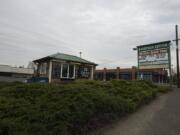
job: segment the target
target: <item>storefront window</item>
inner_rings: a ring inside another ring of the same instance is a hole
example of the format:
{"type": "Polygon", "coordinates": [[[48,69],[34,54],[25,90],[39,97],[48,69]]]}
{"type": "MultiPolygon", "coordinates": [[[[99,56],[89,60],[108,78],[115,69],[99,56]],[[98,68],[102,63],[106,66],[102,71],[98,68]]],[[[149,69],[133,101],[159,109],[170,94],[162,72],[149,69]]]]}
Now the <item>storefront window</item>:
{"type": "Polygon", "coordinates": [[[68,66],[70,65],[66,64],[62,64],[62,77],[64,78],[68,78],[68,69],[69,67],[68,66]]]}
{"type": "Polygon", "coordinates": [[[47,71],[47,63],[42,63],[40,66],[40,74],[44,74],[45,75],[47,71]]]}
{"type": "Polygon", "coordinates": [[[86,67],[82,66],[80,68],[79,66],[78,74],[78,78],[90,78],[90,67],[86,67]]]}
{"type": "Polygon", "coordinates": [[[58,79],[59,77],[60,79],[61,71],[61,64],[57,63],[53,63],[52,68],[52,78],[58,79]]]}
{"type": "Polygon", "coordinates": [[[73,78],[74,76],[74,65],[70,64],[69,67],[69,78],[73,78]]]}

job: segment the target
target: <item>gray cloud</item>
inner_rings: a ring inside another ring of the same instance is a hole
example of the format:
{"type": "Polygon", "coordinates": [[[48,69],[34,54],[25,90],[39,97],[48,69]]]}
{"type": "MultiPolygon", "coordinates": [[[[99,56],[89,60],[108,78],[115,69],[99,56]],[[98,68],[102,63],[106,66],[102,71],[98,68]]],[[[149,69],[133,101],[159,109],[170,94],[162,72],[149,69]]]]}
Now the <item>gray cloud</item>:
{"type": "Polygon", "coordinates": [[[178,14],[180,11],[180,2],[177,0],[170,0],[172,1],[162,0],[157,1],[155,0],[128,0],[130,1],[122,0],[76,0],[78,1],[72,0],[20,0],[16,1],[10,0],[0,0],[0,7],[0,63],[4,64],[21,65],[27,65],[28,61],[58,52],[69,53],[77,56],[79,51],[83,51],[83,57],[100,64],[99,69],[105,66],[110,68],[118,66],[123,67],[129,67],[136,64],[136,52],[132,51],[132,48],[138,45],[172,39],[174,38],[174,25],[179,23],[180,15],[178,14]]]}
{"type": "Polygon", "coordinates": [[[177,13],[180,12],[180,7],[179,9],[180,4],[179,0],[171,0],[173,1],[166,0],[162,0],[158,1],[154,0],[149,1],[147,0],[142,0],[141,3],[140,3],[146,13],[151,15],[154,19],[153,19],[155,22],[156,23],[166,24],[177,23],[180,21],[180,15],[177,13]]]}

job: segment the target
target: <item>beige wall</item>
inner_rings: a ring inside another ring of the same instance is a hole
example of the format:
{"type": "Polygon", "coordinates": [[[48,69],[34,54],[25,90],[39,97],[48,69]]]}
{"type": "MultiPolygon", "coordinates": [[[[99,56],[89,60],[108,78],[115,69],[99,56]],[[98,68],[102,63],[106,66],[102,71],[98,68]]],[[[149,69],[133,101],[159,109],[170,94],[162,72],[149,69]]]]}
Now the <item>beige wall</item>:
{"type": "Polygon", "coordinates": [[[0,65],[0,72],[14,73],[25,74],[34,74],[34,70],[29,68],[22,68],[12,67],[8,65],[0,65]]]}

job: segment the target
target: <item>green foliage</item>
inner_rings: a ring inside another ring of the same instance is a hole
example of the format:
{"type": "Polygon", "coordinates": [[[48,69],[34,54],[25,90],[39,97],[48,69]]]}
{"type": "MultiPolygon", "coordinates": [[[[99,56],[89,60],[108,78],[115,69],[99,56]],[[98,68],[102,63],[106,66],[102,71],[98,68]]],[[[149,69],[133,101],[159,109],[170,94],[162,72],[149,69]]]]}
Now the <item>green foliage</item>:
{"type": "Polygon", "coordinates": [[[158,92],[165,92],[170,89],[166,87],[160,87],[155,85],[150,82],[142,81],[119,81],[113,80],[108,82],[100,81],[77,81],[70,84],[25,84],[16,82],[10,83],[0,82],[0,134],[7,135],[77,135],[86,134],[89,129],[93,128],[100,123],[105,123],[114,120],[119,117],[125,115],[134,111],[141,105],[146,104],[154,98],[155,98],[158,92]]]}

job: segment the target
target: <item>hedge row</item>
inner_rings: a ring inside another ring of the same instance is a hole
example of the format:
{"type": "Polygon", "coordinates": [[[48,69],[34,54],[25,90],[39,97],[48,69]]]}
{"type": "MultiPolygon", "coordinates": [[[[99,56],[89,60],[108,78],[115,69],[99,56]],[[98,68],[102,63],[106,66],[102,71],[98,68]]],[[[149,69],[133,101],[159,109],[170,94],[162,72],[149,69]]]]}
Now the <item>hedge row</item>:
{"type": "Polygon", "coordinates": [[[168,91],[168,88],[156,86],[149,82],[141,81],[109,81],[105,82],[101,81],[79,81],[69,84],[33,84],[11,83],[0,83],[0,134],[7,135],[73,135],[77,135],[86,134],[90,130],[96,128],[99,124],[103,124],[114,120],[118,118],[134,111],[140,106],[147,103],[157,96],[158,91],[164,92],[168,91]]]}

